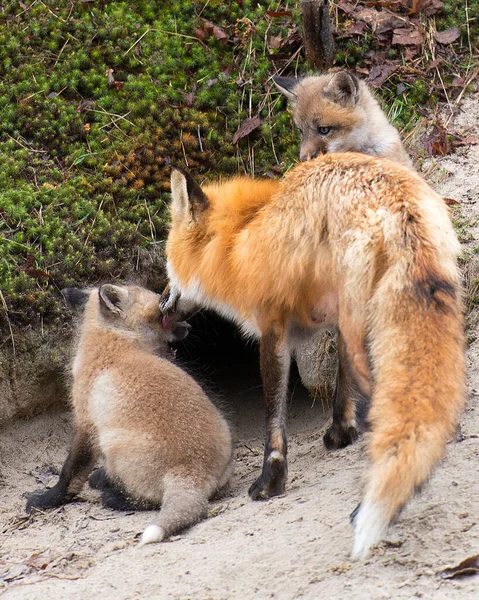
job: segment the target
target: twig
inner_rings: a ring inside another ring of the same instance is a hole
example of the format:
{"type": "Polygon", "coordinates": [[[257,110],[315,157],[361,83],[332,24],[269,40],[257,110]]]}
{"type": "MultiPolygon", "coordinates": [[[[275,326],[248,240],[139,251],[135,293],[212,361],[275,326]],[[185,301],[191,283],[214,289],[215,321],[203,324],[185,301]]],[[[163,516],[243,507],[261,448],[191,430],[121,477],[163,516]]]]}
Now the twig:
{"type": "Polygon", "coordinates": [[[70,38],[67,38],[66,42],[65,42],[60,51],[56,61],[54,64],[53,68],[55,68],[58,63],[59,60],[65,48],[69,42],[70,40],[70,38]]]}
{"type": "Polygon", "coordinates": [[[198,124],[197,129],[198,140],[199,142],[200,150],[201,152],[205,151],[203,149],[202,141],[201,140],[200,127],[198,124]]]}
{"type": "Polygon", "coordinates": [[[38,153],[48,153],[48,151],[46,150],[38,150],[30,148],[24,145],[16,139],[9,134],[7,134],[7,138],[8,137],[11,139],[21,147],[31,152],[38,153]]]}
{"type": "Polygon", "coordinates": [[[62,18],[60,17],[56,14],[47,6],[46,6],[42,0],[38,0],[42,6],[56,18],[63,22],[67,22],[62,18]]]}
{"type": "Polygon", "coordinates": [[[125,56],[142,40],[145,35],[151,31],[152,31],[151,29],[147,29],[130,47],[123,55],[124,56],[125,56]]]}

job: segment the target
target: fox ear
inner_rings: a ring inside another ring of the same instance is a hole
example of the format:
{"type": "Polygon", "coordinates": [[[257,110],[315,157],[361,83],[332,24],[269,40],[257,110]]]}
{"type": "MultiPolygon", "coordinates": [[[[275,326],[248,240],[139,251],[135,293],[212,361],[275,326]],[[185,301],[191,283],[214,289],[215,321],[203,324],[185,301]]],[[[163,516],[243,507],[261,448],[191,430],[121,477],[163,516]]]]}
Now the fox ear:
{"type": "Polygon", "coordinates": [[[89,298],[90,292],[84,290],[73,288],[65,288],[61,290],[62,294],[70,307],[74,309],[78,309],[84,306],[89,298]]]}
{"type": "Polygon", "coordinates": [[[299,83],[299,79],[292,77],[286,77],[274,76],[272,79],[274,84],[281,93],[286,96],[289,101],[293,103],[297,100],[297,96],[294,90],[299,83]]]}
{"type": "Polygon", "coordinates": [[[325,89],[325,96],[331,101],[345,107],[356,104],[359,98],[359,81],[356,76],[346,71],[340,71],[334,75],[325,89]]]}
{"type": "Polygon", "coordinates": [[[171,174],[171,190],[172,198],[171,209],[173,217],[182,217],[189,216],[195,220],[208,206],[208,199],[199,186],[188,172],[175,168],[171,174]]]}
{"type": "Polygon", "coordinates": [[[129,295],[128,291],[122,287],[110,284],[105,284],[100,287],[99,291],[100,307],[102,312],[120,314],[124,314],[123,307],[129,295]]]}

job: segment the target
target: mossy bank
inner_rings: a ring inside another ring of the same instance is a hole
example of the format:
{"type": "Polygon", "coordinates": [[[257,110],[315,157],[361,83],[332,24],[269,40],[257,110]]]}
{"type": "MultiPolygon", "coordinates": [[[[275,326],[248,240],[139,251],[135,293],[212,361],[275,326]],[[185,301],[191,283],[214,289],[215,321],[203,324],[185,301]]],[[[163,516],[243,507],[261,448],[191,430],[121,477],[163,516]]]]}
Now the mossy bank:
{"type": "MultiPolygon", "coordinates": [[[[270,76],[279,71],[289,74],[306,70],[301,46],[299,6],[246,0],[236,2],[175,0],[168,2],[150,0],[81,2],[69,0],[19,1],[3,2],[0,11],[0,385],[2,396],[0,422],[64,395],[56,380],[65,363],[72,319],[59,292],[63,287],[92,285],[102,281],[136,279],[157,290],[164,284],[162,253],[168,222],[168,182],[171,165],[185,165],[201,179],[242,172],[276,177],[295,164],[298,138],[282,96],[272,89],[270,76]],[[233,136],[246,120],[258,117],[254,130],[237,140],[233,136]]],[[[338,35],[336,65],[360,66],[364,56],[358,51],[359,43],[338,35]]],[[[402,75],[397,72],[383,88],[388,99],[402,75]]],[[[347,18],[339,13],[338,30],[347,28],[347,18]]],[[[465,32],[456,47],[468,47],[465,32]]],[[[368,50],[374,50],[374,40],[366,35],[368,50]]],[[[411,101],[418,89],[411,87],[411,101]]]]}

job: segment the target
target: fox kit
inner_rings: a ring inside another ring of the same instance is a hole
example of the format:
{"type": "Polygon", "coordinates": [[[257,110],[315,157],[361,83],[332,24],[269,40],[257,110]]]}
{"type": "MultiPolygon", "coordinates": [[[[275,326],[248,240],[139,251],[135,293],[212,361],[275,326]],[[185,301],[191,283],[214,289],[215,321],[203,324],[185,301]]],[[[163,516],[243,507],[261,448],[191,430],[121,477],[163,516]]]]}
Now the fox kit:
{"type": "Polygon", "coordinates": [[[230,431],[226,421],[193,379],[171,362],[161,357],[167,355],[168,342],[185,337],[190,326],[185,323],[177,323],[171,315],[161,315],[158,294],[136,286],[119,286],[107,284],[90,291],[66,290],[65,295],[77,303],[87,296],[77,352],[73,362],[73,379],[72,400],[75,424],[73,444],[58,481],[53,488],[30,495],[26,510],[58,506],[67,502],[80,491],[98,458],[104,460],[104,469],[95,471],[90,480],[92,487],[102,488],[102,501],[105,506],[118,509],[151,508],[161,504],[157,525],[150,525],[143,534],[142,543],[156,542],[204,517],[207,510],[208,498],[227,483],[230,472],[232,445],[230,431]]]}
{"type": "Polygon", "coordinates": [[[354,517],[355,529],[354,556],[361,557],[383,536],[393,516],[428,476],[442,453],[464,399],[462,304],[460,278],[456,261],[460,248],[443,201],[416,173],[392,161],[352,153],[328,154],[297,166],[280,182],[240,178],[200,189],[190,176],[175,170],[172,174],[172,224],[167,243],[167,266],[171,287],[161,306],[166,310],[187,311],[198,305],[216,309],[260,340],[260,359],[267,418],[263,472],[248,491],[253,499],[267,498],[284,492],[287,472],[286,401],[291,348],[297,337],[306,337],[319,328],[338,324],[344,344],[345,363],[356,385],[369,399],[369,452],[371,466],[363,500],[354,517]]]}
{"type": "Polygon", "coordinates": [[[359,152],[374,156],[384,157],[411,166],[411,162],[403,147],[397,130],[388,122],[387,118],[365,83],[349,72],[341,71],[317,76],[311,76],[300,79],[289,77],[274,77],[273,81],[278,89],[286,96],[291,103],[294,121],[301,133],[300,160],[305,161],[322,153],[339,152],[359,152]]]}

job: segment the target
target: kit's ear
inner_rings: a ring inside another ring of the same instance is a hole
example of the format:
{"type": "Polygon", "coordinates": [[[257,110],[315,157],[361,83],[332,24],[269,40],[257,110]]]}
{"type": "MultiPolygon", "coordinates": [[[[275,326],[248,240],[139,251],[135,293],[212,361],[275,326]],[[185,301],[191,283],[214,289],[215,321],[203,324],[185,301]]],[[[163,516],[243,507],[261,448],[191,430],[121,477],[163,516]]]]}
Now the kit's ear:
{"type": "Polygon", "coordinates": [[[122,287],[111,284],[104,284],[99,289],[100,308],[103,314],[107,314],[124,315],[126,304],[129,295],[128,290],[122,287]]]}
{"type": "Polygon", "coordinates": [[[331,80],[325,89],[324,93],[327,99],[344,107],[356,104],[359,98],[359,79],[354,75],[346,71],[339,71],[333,75],[331,80]]]}
{"type": "Polygon", "coordinates": [[[171,207],[172,219],[188,218],[196,221],[199,216],[208,206],[209,202],[207,197],[199,186],[188,172],[181,169],[175,168],[171,174],[171,194],[172,196],[171,207]]]}
{"type": "Polygon", "coordinates": [[[286,77],[274,76],[272,79],[275,86],[291,103],[295,102],[297,97],[295,91],[296,86],[299,84],[300,80],[296,78],[292,77],[286,77]]]}

